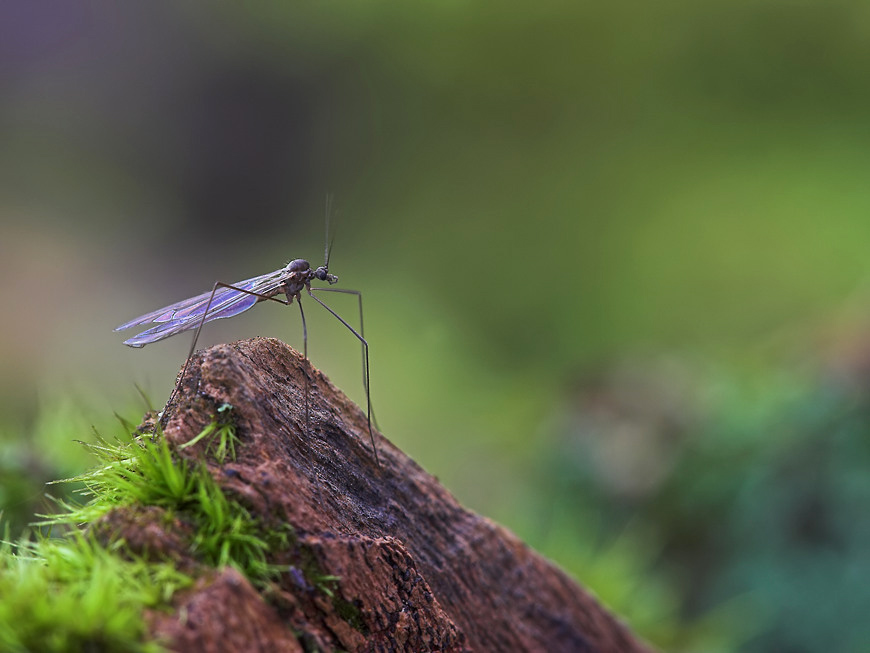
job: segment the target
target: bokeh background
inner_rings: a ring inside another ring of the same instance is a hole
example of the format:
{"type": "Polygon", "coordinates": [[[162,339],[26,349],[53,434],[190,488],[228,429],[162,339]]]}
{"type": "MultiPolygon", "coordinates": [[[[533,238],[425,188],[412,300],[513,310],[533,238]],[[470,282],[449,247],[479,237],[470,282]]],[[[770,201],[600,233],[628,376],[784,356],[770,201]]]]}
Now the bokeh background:
{"type": "MultiPolygon", "coordinates": [[[[92,426],[111,435],[114,411],[136,421],[144,410],[137,385],[159,406],[167,397],[190,342],[186,336],[131,351],[111,329],[135,315],[204,291],[216,280],[233,281],[275,270],[294,257],[322,260],[325,196],[336,195],[331,266],[345,287],[363,290],[372,359],[372,397],[383,432],[444,482],[467,505],[507,525],[577,578],[652,643],[671,651],[866,651],[870,645],[870,516],[870,323],[870,85],[870,7],[861,2],[708,1],[623,2],[259,3],[32,3],[21,0],[0,7],[0,504],[15,533],[45,507],[43,482],[75,474],[93,463],[73,439],[89,439],[92,426]]],[[[357,401],[363,400],[358,342],[309,301],[310,358],[357,401]]],[[[208,326],[200,346],[265,334],[301,346],[299,315],[275,305],[208,326]]],[[[350,319],[357,309],[351,297],[328,297],[350,319]]]]}

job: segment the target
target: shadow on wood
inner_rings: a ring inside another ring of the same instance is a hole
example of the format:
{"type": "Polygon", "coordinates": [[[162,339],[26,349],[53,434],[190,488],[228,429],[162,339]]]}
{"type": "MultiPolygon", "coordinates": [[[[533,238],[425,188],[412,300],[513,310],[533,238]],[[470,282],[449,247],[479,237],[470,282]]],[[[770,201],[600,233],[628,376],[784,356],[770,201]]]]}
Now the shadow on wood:
{"type": "MultiPolygon", "coordinates": [[[[153,614],[149,620],[151,631],[179,651],[286,651],[321,650],[376,651],[572,651],[648,651],[628,630],[558,568],[528,548],[506,529],[463,508],[438,482],[381,435],[375,434],[382,467],[375,464],[364,413],[291,348],[276,340],[256,338],[197,353],[164,434],[179,456],[203,459],[205,442],[179,450],[209,423],[220,405],[230,403],[240,441],[237,460],[221,465],[210,459],[209,469],[224,491],[267,525],[290,524],[294,533],[289,549],[271,552],[272,561],[286,569],[265,592],[259,592],[235,569],[205,572],[193,588],[175,597],[173,614],[153,614]],[[307,386],[310,418],[307,431],[304,406],[307,386]]],[[[133,532],[122,533],[135,550],[138,531],[145,532],[140,514],[133,532]]],[[[184,565],[184,553],[168,543],[164,553],[184,565]]],[[[148,552],[160,554],[162,539],[151,534],[148,552]]]]}

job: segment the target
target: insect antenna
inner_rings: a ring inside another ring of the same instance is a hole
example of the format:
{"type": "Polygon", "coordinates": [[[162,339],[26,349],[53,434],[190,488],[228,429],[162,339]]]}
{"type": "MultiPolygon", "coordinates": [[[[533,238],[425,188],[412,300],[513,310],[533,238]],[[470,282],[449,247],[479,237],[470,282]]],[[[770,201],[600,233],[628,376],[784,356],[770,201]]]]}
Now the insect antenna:
{"type": "Polygon", "coordinates": [[[325,222],[325,242],[324,267],[328,270],[331,252],[334,242],[334,236],[330,240],[330,218],[333,212],[334,202],[334,194],[328,193],[326,197],[325,222]]]}

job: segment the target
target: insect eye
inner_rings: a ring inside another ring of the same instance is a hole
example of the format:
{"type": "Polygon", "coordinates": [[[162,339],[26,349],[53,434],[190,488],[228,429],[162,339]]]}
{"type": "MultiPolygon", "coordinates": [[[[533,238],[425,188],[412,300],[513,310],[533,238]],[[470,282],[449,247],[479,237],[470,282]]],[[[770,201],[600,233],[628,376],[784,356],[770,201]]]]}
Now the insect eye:
{"type": "Polygon", "coordinates": [[[316,278],[322,281],[327,281],[328,273],[325,267],[321,266],[316,269],[314,274],[316,278]]]}

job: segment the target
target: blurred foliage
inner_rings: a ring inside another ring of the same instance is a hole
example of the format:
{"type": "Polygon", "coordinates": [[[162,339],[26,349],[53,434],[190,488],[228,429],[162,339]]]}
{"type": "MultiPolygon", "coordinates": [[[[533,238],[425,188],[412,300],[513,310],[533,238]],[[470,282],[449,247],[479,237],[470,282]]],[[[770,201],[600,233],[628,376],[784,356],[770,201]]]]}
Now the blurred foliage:
{"type": "Polygon", "coordinates": [[[0,422],[0,513],[13,538],[17,539],[33,519],[35,514],[48,512],[54,503],[49,498],[66,500],[79,488],[76,484],[55,485],[48,489],[47,484],[60,479],[76,476],[93,463],[93,459],[82,445],[81,441],[93,441],[94,423],[106,424],[105,416],[99,416],[80,398],[74,400],[72,391],[68,397],[48,396],[39,401],[39,410],[29,424],[13,419],[7,414],[5,423],[0,422]]]}
{"type": "Polygon", "coordinates": [[[865,554],[870,528],[866,510],[870,497],[870,407],[867,378],[842,379],[828,374],[772,370],[696,369],[689,380],[672,368],[636,360],[632,366],[615,366],[579,384],[562,425],[553,429],[553,440],[542,447],[535,484],[538,504],[521,512],[536,517],[518,526],[521,534],[576,575],[639,632],[666,651],[864,651],[870,635],[865,616],[870,606],[870,569],[865,554]]]}

